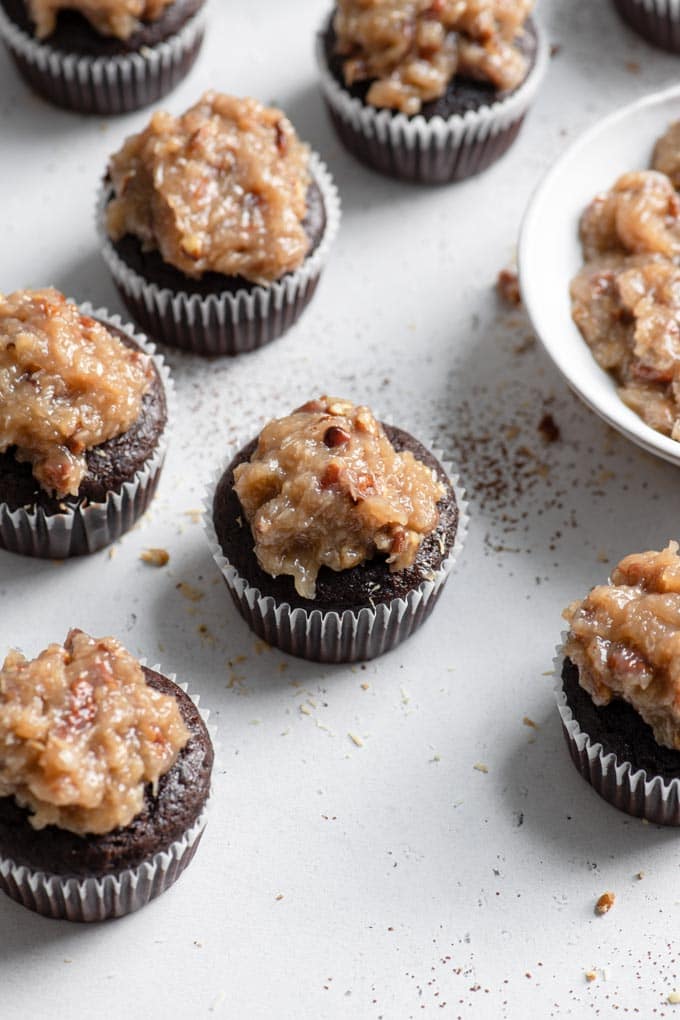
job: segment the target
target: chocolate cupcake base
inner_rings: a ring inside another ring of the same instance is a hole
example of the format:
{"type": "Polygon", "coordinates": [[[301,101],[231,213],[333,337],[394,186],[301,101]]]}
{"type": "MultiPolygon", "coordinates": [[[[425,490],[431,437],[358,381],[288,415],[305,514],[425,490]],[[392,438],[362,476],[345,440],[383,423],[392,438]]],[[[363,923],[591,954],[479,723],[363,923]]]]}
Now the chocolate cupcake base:
{"type": "Polygon", "coordinates": [[[680,3],[676,0],[614,0],[614,5],[623,21],[639,35],[652,45],[675,54],[680,54],[680,3]]]}
{"type": "Polygon", "coordinates": [[[555,692],[564,735],[573,764],[601,797],[625,813],[657,824],[673,826],[680,826],[680,753],[657,746],[651,730],[630,706],[621,702],[612,702],[610,706],[597,707],[578,683],[578,669],[564,654],[560,647],[555,660],[555,692]]]}
{"type": "Polygon", "coordinates": [[[331,176],[318,155],[311,153],[310,171],[323,208],[324,224],[320,239],[300,268],[267,286],[247,284],[234,288],[220,285],[215,273],[207,283],[183,278],[177,282],[185,286],[178,289],[165,285],[172,267],[161,267],[157,280],[143,274],[132,264],[122,257],[120,245],[112,244],[105,230],[105,210],[111,196],[110,188],[105,182],[98,197],[97,224],[104,257],[122,299],[133,317],[150,336],[162,343],[204,356],[228,355],[233,356],[260,348],[285,333],[298,319],[313,297],[330,248],[339,227],[340,215],[340,200],[331,176]]]}
{"type": "Polygon", "coordinates": [[[210,713],[198,711],[198,698],[191,700],[184,684],[179,687],[169,678],[144,666],[147,682],[164,693],[176,696],[191,737],[175,765],[160,781],[156,800],[147,788],[143,812],[129,827],[101,836],[77,836],[53,826],[37,831],[30,827],[25,809],[18,808],[12,798],[0,799],[0,890],[25,907],[50,918],[80,922],[95,922],[123,916],[141,908],[173,885],[191,861],[200,842],[207,821],[213,751],[206,724],[210,713]]]}
{"type": "MultiPolygon", "coordinates": [[[[317,583],[320,606],[297,596],[290,577],[263,577],[252,550],[252,541],[229,542],[237,554],[230,559],[231,548],[225,549],[221,540],[224,522],[220,520],[216,529],[217,510],[224,494],[219,488],[223,478],[228,488],[234,465],[248,456],[254,444],[245,444],[238,455],[230,458],[217,472],[206,498],[204,522],[213,557],[221,572],[236,608],[254,632],[263,640],[289,654],[310,660],[329,663],[364,661],[387,652],[409,637],[430,615],[462,549],[468,528],[467,504],[457,476],[405,432],[386,426],[387,434],[398,450],[404,447],[405,440],[420,458],[437,465],[438,472],[448,489],[447,523],[442,522],[442,535],[431,535],[434,562],[409,569],[410,578],[403,581],[377,560],[342,574],[322,570],[317,583]]],[[[228,518],[239,519],[238,509],[230,504],[219,508],[220,518],[224,509],[228,518]]]]}
{"type": "Polygon", "coordinates": [[[402,180],[431,185],[451,183],[482,172],[505,153],[517,136],[546,69],[548,56],[546,43],[541,33],[532,26],[536,39],[536,48],[533,63],[525,80],[514,92],[481,106],[446,116],[440,114],[408,116],[391,110],[374,108],[342,86],[329,66],[327,48],[327,27],[320,33],[317,40],[317,57],[324,99],[334,126],[345,148],[360,161],[381,173],[402,180]]]}
{"type": "Polygon", "coordinates": [[[135,443],[125,445],[123,436],[103,444],[94,462],[97,472],[82,484],[80,496],[59,501],[36,489],[28,464],[16,464],[13,475],[6,462],[14,462],[11,452],[0,456],[0,548],[14,553],[41,558],[61,559],[93,553],[115,541],[133,526],[150,505],[156,490],[165,458],[168,439],[167,404],[172,398],[173,390],[169,372],[162,358],[155,353],[155,347],[116,315],[111,315],[104,309],[94,309],[87,303],[80,306],[82,312],[95,318],[153,358],[156,373],[159,407],[153,407],[140,427],[135,443]],[[130,473],[124,482],[113,481],[117,458],[130,473]]]}
{"type": "Polygon", "coordinates": [[[115,115],[128,113],[156,102],[174,88],[188,73],[195,61],[202,43],[205,29],[203,11],[199,12],[189,19],[177,33],[152,46],[144,46],[137,52],[100,56],[64,51],[39,40],[13,22],[0,2],[0,37],[6,46],[20,74],[32,90],[53,104],[75,112],[94,115],[115,115]]]}

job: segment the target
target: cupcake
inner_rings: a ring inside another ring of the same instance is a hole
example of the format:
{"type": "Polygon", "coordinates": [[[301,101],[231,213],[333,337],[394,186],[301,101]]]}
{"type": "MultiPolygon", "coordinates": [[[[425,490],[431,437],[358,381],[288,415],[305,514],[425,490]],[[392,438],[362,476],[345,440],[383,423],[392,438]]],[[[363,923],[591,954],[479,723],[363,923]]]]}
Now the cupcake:
{"type": "Polygon", "coordinates": [[[85,114],[109,115],[126,113],[156,102],[175,87],[191,69],[202,44],[204,32],[202,12],[204,0],[108,0],[104,3],[90,0],[0,0],[0,35],[23,78],[35,92],[56,105],[85,114]]]}
{"type": "Polygon", "coordinates": [[[374,169],[389,176],[427,184],[449,183],[481,172],[503,155],[516,137],[545,70],[547,59],[546,46],[530,16],[533,0],[489,4],[471,0],[388,0],[379,4],[367,4],[361,0],[340,0],[317,40],[317,54],[324,98],[335,129],[345,147],[357,158],[374,169]]]}
{"type": "Polygon", "coordinates": [[[217,476],[206,503],[206,525],[213,554],[238,610],[261,639],[294,655],[326,663],[371,659],[401,643],[429,616],[459,553],[467,527],[466,508],[458,484],[432,454],[406,431],[379,423],[368,408],[324,396],[265,426],[259,437],[246,444],[217,476]]]}
{"type": "Polygon", "coordinates": [[[596,587],[583,600],[572,603],[563,614],[571,627],[558,654],[556,691],[564,733],[574,765],[603,798],[625,812],[658,824],[680,825],[680,559],[677,542],[670,542],[666,549],[629,555],[613,571],[610,583],[596,587]]]}
{"type": "Polygon", "coordinates": [[[680,6],[673,0],[614,0],[614,6],[623,20],[645,40],[653,45],[676,54],[680,54],[680,6]]]}
{"type": "Polygon", "coordinates": [[[102,309],[80,308],[52,288],[0,296],[0,547],[27,555],[58,558],[90,553],[114,541],[131,526],[146,509],[155,492],[166,450],[168,372],[147,341],[102,309]]]}
{"type": "Polygon", "coordinates": [[[13,899],[46,916],[77,921],[99,921],[137,910],[171,886],[192,859],[205,827],[214,751],[205,723],[192,699],[172,680],[142,665],[113,638],[93,638],[79,630],[71,630],[63,646],[54,643],[29,662],[18,650],[9,653],[0,672],[0,888],[13,899]]]}
{"type": "Polygon", "coordinates": [[[111,160],[99,205],[99,220],[105,258],[121,296],[135,319],[155,338],[167,344],[205,355],[236,354],[257,348],[280,336],[296,321],[312,297],[339,221],[339,200],[324,164],[299,139],[284,114],[253,99],[239,99],[211,91],[181,117],[156,112],[145,130],[129,138],[111,160]]]}

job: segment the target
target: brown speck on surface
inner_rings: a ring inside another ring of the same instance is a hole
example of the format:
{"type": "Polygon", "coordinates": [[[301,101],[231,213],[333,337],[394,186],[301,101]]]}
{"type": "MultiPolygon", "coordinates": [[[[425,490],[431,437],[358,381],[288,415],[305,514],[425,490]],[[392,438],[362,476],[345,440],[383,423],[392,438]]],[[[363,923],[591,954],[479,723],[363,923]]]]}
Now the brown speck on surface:
{"type": "Polygon", "coordinates": [[[506,303],[517,308],[521,303],[521,295],[517,273],[514,270],[504,269],[499,272],[496,283],[497,292],[500,298],[506,303]]]}
{"type": "Polygon", "coordinates": [[[628,61],[625,65],[626,69],[629,73],[637,75],[641,72],[641,66],[639,62],[635,61],[628,61]]]}
{"type": "Polygon", "coordinates": [[[365,691],[370,689],[370,685],[368,682],[364,682],[359,686],[365,691]]]}
{"type": "Polygon", "coordinates": [[[599,550],[597,554],[597,558],[598,562],[605,563],[609,563],[609,558],[604,550],[599,550]]]}
{"type": "Polygon", "coordinates": [[[523,724],[528,727],[535,729],[539,729],[539,725],[533,720],[529,717],[525,715],[522,720],[523,724]]]}
{"type": "Polygon", "coordinates": [[[476,763],[473,765],[473,769],[485,774],[489,772],[488,766],[482,763],[476,763]]]}
{"type": "Polygon", "coordinates": [[[139,558],[144,562],[155,567],[163,567],[169,562],[170,556],[166,549],[160,548],[150,548],[142,551],[139,558]]]}
{"type": "Polygon", "coordinates": [[[550,47],[550,57],[554,58],[559,55],[562,51],[562,45],[558,43],[552,43],[550,47]]]}
{"type": "Polygon", "coordinates": [[[280,901],[283,900],[285,894],[279,893],[275,898],[276,901],[280,901]]]}
{"type": "Polygon", "coordinates": [[[254,643],[254,649],[256,654],[260,655],[265,652],[271,651],[271,646],[265,642],[260,639],[256,639],[254,643]]]}
{"type": "Polygon", "coordinates": [[[597,916],[601,916],[609,912],[615,903],[616,897],[615,892],[607,891],[599,897],[595,905],[594,911],[597,916]]]}
{"type": "Polygon", "coordinates": [[[592,982],[596,980],[597,976],[597,972],[594,970],[590,970],[585,972],[585,978],[588,983],[592,982]]]}
{"type": "Polygon", "coordinates": [[[559,427],[550,413],[546,412],[541,419],[538,426],[538,430],[543,439],[546,443],[552,443],[556,442],[560,439],[561,433],[559,427]]]}
{"type": "Polygon", "coordinates": [[[186,598],[190,601],[195,602],[201,600],[204,596],[203,592],[197,589],[186,582],[180,582],[176,585],[176,589],[186,598]]]}
{"type": "Polygon", "coordinates": [[[680,991],[674,990],[668,994],[667,999],[667,1003],[674,1005],[680,1004],[680,991]]]}
{"type": "Polygon", "coordinates": [[[183,515],[189,517],[192,523],[197,524],[202,520],[203,512],[199,509],[188,509],[190,510],[183,511],[183,515]]]}
{"type": "Polygon", "coordinates": [[[636,873],[635,878],[639,881],[643,880],[645,876],[645,872],[643,871],[638,871],[640,872],[636,873]]]}

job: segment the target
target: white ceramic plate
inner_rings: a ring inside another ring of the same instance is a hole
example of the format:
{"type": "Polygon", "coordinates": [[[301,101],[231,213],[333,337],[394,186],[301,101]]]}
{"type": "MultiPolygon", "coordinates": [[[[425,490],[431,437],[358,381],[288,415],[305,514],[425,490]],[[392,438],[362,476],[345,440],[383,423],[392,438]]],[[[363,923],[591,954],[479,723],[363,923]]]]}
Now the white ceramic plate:
{"type": "Polygon", "coordinates": [[[569,283],[583,263],[578,234],[579,217],[587,205],[598,192],[609,189],[623,172],[649,167],[655,142],[671,122],[680,118],[680,86],[647,97],[605,118],[583,135],[554,165],[535,192],[523,221],[519,250],[519,267],[522,295],[533,326],[544,347],[573,390],[591,409],[628,438],[652,453],[680,465],[680,443],[660,434],[647,425],[619,399],[611,377],[599,367],[571,317],[569,283]]]}

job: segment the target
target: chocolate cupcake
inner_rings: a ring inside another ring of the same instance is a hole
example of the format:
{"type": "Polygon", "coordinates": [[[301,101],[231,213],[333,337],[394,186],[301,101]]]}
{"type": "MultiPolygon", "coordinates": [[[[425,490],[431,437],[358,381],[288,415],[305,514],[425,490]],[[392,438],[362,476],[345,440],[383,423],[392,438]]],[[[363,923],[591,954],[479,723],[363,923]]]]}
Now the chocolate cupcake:
{"type": "Polygon", "coordinates": [[[676,54],[680,54],[680,5],[674,0],[614,0],[614,6],[623,20],[639,35],[648,42],[657,47],[676,54]]]}
{"type": "Polygon", "coordinates": [[[156,490],[167,447],[169,374],[147,340],[103,309],[93,310],[88,304],[79,308],[53,289],[37,291],[18,291],[0,300],[0,547],[20,554],[59,559],[93,552],[118,539],[146,510],[156,490]]]}
{"type": "Polygon", "coordinates": [[[188,73],[197,57],[204,35],[203,0],[117,0],[104,5],[78,0],[0,0],[0,35],[23,78],[37,94],[60,107],[86,114],[106,115],[127,113],[156,102],[175,87],[188,73]]]}
{"type": "Polygon", "coordinates": [[[388,176],[426,184],[444,184],[482,172],[506,152],[516,138],[547,66],[547,45],[529,15],[534,0],[521,0],[492,12],[474,3],[461,3],[456,0],[391,0],[376,7],[353,0],[340,0],[317,39],[317,55],[324,98],[334,126],[344,146],[360,161],[388,176]]]}
{"type": "Polygon", "coordinates": [[[151,336],[171,346],[206,355],[237,354],[258,348],[281,335],[296,321],[312,297],[339,222],[340,207],[337,192],[323,163],[298,138],[285,115],[256,101],[207,92],[197,104],[180,117],[158,112],[144,131],[128,139],[122,149],[112,157],[99,203],[98,216],[104,256],[116,285],[131,314],[151,336]]]}
{"type": "Polygon", "coordinates": [[[556,659],[556,693],[564,733],[573,762],[581,773],[603,798],[627,813],[659,824],[680,825],[680,560],[676,541],[662,551],[633,554],[621,561],[612,574],[611,583],[594,588],[584,600],[572,603],[563,614],[571,626],[556,659]]]}
{"type": "Polygon", "coordinates": [[[289,653],[317,661],[338,662],[370,659],[389,650],[412,634],[431,613],[462,546],[467,528],[467,510],[458,482],[424,446],[403,430],[379,424],[367,408],[325,396],[266,426],[258,438],[248,443],[219,471],[207,497],[205,523],[212,551],[239,612],[261,638],[289,653]]]}
{"type": "Polygon", "coordinates": [[[75,921],[98,921],[136,911],[171,886],[191,860],[204,831],[214,753],[209,733],[195,703],[173,680],[143,666],[113,638],[95,639],[78,630],[71,630],[63,646],[53,643],[31,662],[18,651],[8,653],[0,677],[0,889],[25,906],[47,916],[75,921]]]}

